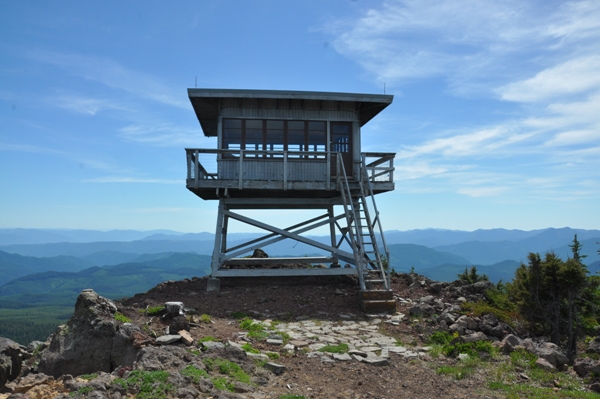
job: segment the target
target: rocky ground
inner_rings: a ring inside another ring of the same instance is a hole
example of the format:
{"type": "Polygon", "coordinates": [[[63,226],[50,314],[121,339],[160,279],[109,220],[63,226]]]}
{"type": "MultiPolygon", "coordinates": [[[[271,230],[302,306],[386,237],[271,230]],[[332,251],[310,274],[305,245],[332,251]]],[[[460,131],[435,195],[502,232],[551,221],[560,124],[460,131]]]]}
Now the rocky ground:
{"type": "MultiPolygon", "coordinates": [[[[310,398],[491,398],[506,397],[503,391],[490,389],[489,382],[494,379],[494,367],[482,367],[461,379],[439,373],[440,367],[452,367],[465,360],[430,353],[427,340],[432,331],[445,330],[461,337],[460,342],[491,341],[505,353],[519,346],[536,354],[540,367],[562,371],[574,378],[591,373],[600,366],[590,359],[573,367],[567,366],[567,359],[551,344],[518,337],[519,333],[490,315],[479,317],[461,316],[460,303],[481,300],[488,283],[470,285],[438,283],[419,276],[406,274],[393,276],[392,287],[398,306],[398,313],[391,315],[366,315],[358,310],[358,282],[351,277],[263,278],[223,279],[220,291],[206,292],[207,278],[162,283],[148,292],[114,303],[87,291],[80,294],[73,319],[44,344],[18,355],[25,358],[19,376],[14,375],[16,360],[14,355],[12,373],[5,373],[6,386],[0,392],[0,399],[69,397],[104,398],[115,399],[134,396],[136,389],[119,387],[115,379],[128,377],[136,370],[154,371],[161,368],[171,372],[170,382],[179,388],[169,393],[173,398],[279,398],[289,395],[310,398]],[[183,371],[189,365],[208,372],[214,359],[227,359],[241,366],[252,379],[246,383],[236,382],[230,391],[217,389],[213,380],[203,377],[195,380],[183,371]],[[184,315],[177,316],[178,308],[170,315],[165,310],[155,315],[147,313],[168,302],[182,302],[184,315]],[[249,332],[239,321],[244,316],[249,316],[260,329],[258,336],[249,332]],[[324,345],[337,346],[348,345],[347,353],[322,352],[324,345]],[[87,380],[73,376],[96,373],[87,380]]],[[[19,348],[0,341],[0,351],[8,363],[19,348]]],[[[562,387],[558,377],[552,386],[557,395],[562,387]]],[[[507,355],[501,355],[489,364],[506,362],[507,355]]],[[[523,372],[518,383],[527,383],[529,377],[523,372]]]]}

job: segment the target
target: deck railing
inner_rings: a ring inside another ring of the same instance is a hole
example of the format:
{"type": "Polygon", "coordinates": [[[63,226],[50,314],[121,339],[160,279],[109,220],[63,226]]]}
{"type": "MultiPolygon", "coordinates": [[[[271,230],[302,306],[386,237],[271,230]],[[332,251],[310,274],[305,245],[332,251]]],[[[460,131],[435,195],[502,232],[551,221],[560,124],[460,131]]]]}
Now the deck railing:
{"type": "MultiPolygon", "coordinates": [[[[238,180],[241,188],[242,181],[256,180],[267,181],[279,181],[285,183],[289,181],[329,182],[337,176],[336,160],[338,152],[310,151],[238,150],[208,149],[186,149],[187,161],[187,180],[196,182],[196,186],[203,181],[210,180],[238,180]]],[[[369,180],[374,183],[381,182],[393,182],[393,165],[394,153],[362,153],[361,159],[365,162],[369,180]]]]}

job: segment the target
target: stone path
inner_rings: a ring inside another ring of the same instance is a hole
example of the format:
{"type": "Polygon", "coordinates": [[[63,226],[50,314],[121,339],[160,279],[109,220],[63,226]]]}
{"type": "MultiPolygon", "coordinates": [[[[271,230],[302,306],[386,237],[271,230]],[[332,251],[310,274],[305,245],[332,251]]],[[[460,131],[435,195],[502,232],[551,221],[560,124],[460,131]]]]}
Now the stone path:
{"type": "MultiPolygon", "coordinates": [[[[323,362],[346,361],[356,360],[376,365],[387,365],[390,354],[396,354],[405,358],[418,357],[420,353],[428,352],[429,347],[415,347],[407,348],[401,345],[393,338],[380,333],[380,323],[387,323],[398,324],[404,319],[404,314],[398,313],[394,315],[368,315],[367,320],[360,321],[350,320],[335,321],[308,319],[291,322],[274,322],[270,320],[257,320],[253,322],[262,324],[267,330],[273,332],[266,342],[276,348],[290,353],[299,352],[304,352],[310,357],[319,356],[323,362]],[[327,346],[337,346],[345,343],[349,349],[340,353],[332,353],[321,350],[327,346]],[[289,335],[289,341],[284,345],[283,334],[289,335]]],[[[248,353],[249,356],[269,359],[265,354],[254,354],[248,353]]],[[[247,333],[241,332],[240,339],[244,339],[247,333]]],[[[240,344],[231,342],[232,345],[240,346],[240,344]]]]}

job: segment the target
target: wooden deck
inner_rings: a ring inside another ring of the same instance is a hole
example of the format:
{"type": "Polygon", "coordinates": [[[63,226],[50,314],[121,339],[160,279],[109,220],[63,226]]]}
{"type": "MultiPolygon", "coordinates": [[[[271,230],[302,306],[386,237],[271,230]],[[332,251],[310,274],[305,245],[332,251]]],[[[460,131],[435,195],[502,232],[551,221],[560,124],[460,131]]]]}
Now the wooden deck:
{"type": "MultiPolygon", "coordinates": [[[[226,198],[237,199],[264,199],[256,204],[273,204],[269,199],[285,200],[290,208],[298,207],[299,203],[306,204],[306,199],[315,199],[311,203],[316,206],[329,204],[335,205],[341,202],[336,164],[337,153],[329,152],[242,151],[206,149],[186,149],[187,159],[187,188],[205,200],[214,200],[226,198]]],[[[368,176],[373,192],[377,194],[394,190],[393,174],[394,168],[393,163],[394,153],[363,153],[362,158],[365,163],[368,176]]],[[[351,176],[349,181],[351,190],[360,190],[360,182],[351,176]]],[[[356,170],[352,172],[352,176],[360,175],[358,164],[356,170]]]]}

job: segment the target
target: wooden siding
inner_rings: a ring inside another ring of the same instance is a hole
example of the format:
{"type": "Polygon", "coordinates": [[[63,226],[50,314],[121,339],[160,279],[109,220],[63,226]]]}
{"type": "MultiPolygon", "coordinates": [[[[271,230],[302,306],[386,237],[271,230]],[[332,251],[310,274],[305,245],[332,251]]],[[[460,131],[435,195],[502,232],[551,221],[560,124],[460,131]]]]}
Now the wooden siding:
{"type": "Polygon", "coordinates": [[[223,107],[220,113],[220,117],[245,118],[263,118],[282,119],[305,120],[327,120],[354,121],[358,121],[358,115],[355,110],[351,109],[330,110],[322,109],[295,109],[257,108],[223,107]]]}

